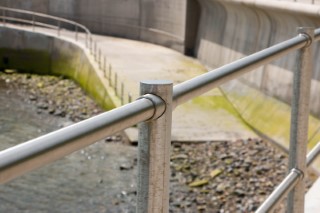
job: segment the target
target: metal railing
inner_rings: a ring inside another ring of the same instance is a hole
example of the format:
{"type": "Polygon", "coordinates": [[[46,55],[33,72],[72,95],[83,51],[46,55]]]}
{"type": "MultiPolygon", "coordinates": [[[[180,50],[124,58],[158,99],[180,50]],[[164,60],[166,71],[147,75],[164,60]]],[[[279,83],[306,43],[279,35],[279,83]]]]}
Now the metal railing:
{"type": "Polygon", "coordinates": [[[138,167],[137,212],[169,212],[169,191],[170,153],[172,112],[174,108],[222,84],[292,52],[299,50],[298,67],[294,74],[293,93],[290,152],[289,173],[279,186],[261,206],[256,212],[267,212],[274,208],[281,199],[290,192],[288,203],[289,212],[299,213],[304,212],[304,176],[307,166],[319,155],[320,149],[319,144],[311,151],[306,160],[307,123],[309,114],[308,109],[312,65],[311,58],[312,44],[320,39],[320,29],[301,28],[297,36],[268,48],[177,85],[173,87],[172,83],[167,81],[147,81],[141,83],[140,98],[130,103],[99,115],[40,137],[7,149],[0,152],[0,182],[5,183],[26,173],[48,164],[104,138],[139,123],[139,148],[138,167]]]}
{"type": "MultiPolygon", "coordinates": [[[[61,36],[62,32],[62,27],[64,23],[70,25],[67,32],[73,32],[75,41],[79,41],[79,35],[81,32],[85,33],[85,41],[84,39],[85,46],[93,57],[99,68],[103,74],[103,76],[108,82],[110,87],[114,89],[116,95],[120,100],[120,104],[130,103],[132,100],[132,95],[129,89],[126,89],[123,79],[118,78],[118,74],[112,69],[113,67],[110,61],[108,62],[106,57],[102,54],[101,48],[99,48],[90,31],[87,27],[76,22],[70,20],[41,13],[28,11],[20,9],[11,8],[0,6],[0,21],[5,25],[9,23],[19,23],[26,24],[31,26],[33,31],[37,30],[36,26],[41,27],[47,28],[56,31],[56,36],[61,36]],[[27,17],[20,18],[14,16],[18,14],[19,15],[24,15],[27,17]],[[44,18],[47,20],[40,20],[40,18],[44,18]],[[70,28],[74,30],[75,31],[70,31],[70,28]],[[52,23],[46,23],[45,21],[50,22],[52,23]]],[[[43,29],[39,29],[40,32],[43,29]]]]}
{"type": "Polygon", "coordinates": [[[78,33],[81,32],[80,30],[85,33],[85,43],[87,48],[90,48],[92,45],[92,35],[88,28],[76,22],[66,19],[49,15],[41,13],[23,10],[21,9],[17,9],[0,6],[0,20],[2,20],[4,24],[8,21],[15,22],[20,22],[24,23],[29,24],[33,27],[38,26],[45,27],[58,30],[57,31],[57,35],[60,35],[60,32],[62,24],[68,24],[74,28],[75,36],[76,41],[78,38],[78,33]],[[55,24],[47,24],[42,21],[38,21],[36,20],[40,18],[44,18],[56,22],[55,24]],[[28,17],[21,18],[13,17],[12,13],[14,14],[18,14],[28,16],[28,17]]]}

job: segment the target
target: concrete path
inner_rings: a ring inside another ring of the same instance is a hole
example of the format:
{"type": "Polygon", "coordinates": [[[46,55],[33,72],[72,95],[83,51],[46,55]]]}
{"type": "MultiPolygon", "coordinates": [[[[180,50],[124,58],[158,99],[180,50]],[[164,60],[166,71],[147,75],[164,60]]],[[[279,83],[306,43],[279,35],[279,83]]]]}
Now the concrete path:
{"type": "MultiPolygon", "coordinates": [[[[117,94],[123,97],[124,103],[128,103],[129,95],[133,101],[139,96],[139,82],[143,80],[149,80],[160,79],[171,80],[176,84],[192,78],[205,72],[207,69],[196,60],[173,50],[161,46],[143,42],[104,36],[94,35],[93,39],[96,43],[97,50],[93,58],[100,62],[101,71],[110,80],[113,87],[116,85],[117,94]],[[103,70],[106,66],[106,71],[103,70]]],[[[253,137],[257,137],[249,127],[245,125],[237,113],[225,98],[218,88],[208,93],[176,108],[173,115],[172,141],[194,142],[205,141],[222,141],[253,137]]],[[[75,33],[64,30],[60,30],[60,37],[69,40],[75,38],[75,33]]],[[[130,139],[134,141],[137,140],[137,129],[129,129],[127,133],[130,139]]],[[[41,32],[57,36],[57,31],[48,29],[41,29],[41,32]]],[[[84,46],[84,35],[80,34],[78,42],[84,46]]],[[[32,28],[23,26],[22,29],[27,30],[32,30],[32,28]]],[[[40,28],[36,27],[35,32],[39,31],[40,28]]]]}
{"type": "MultiPolygon", "coordinates": [[[[118,73],[118,78],[125,84],[125,93],[129,91],[135,100],[139,95],[139,82],[143,80],[149,80],[160,79],[171,80],[176,84],[188,80],[207,71],[197,60],[196,60],[164,47],[142,42],[103,36],[95,36],[98,48],[101,48],[102,54],[106,56],[108,63],[111,63],[113,71],[118,73]]],[[[172,140],[177,141],[202,141],[225,140],[234,140],[241,138],[256,137],[254,133],[247,127],[243,123],[218,89],[217,89],[178,107],[173,114],[173,119],[172,140]]],[[[129,133],[132,139],[136,141],[136,136],[129,133]]]]}

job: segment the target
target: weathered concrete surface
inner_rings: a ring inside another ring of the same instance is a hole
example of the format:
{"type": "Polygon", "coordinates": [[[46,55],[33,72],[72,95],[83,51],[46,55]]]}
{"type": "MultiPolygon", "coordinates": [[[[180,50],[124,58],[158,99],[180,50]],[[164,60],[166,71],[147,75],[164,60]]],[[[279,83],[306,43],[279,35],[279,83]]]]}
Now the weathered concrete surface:
{"type": "MultiPolygon", "coordinates": [[[[297,35],[296,30],[297,26],[320,26],[319,14],[320,6],[300,4],[283,4],[286,2],[276,1],[242,1],[236,0],[224,1],[200,0],[202,10],[198,34],[197,50],[196,54],[200,61],[211,67],[219,67],[235,60],[251,54],[297,35]]],[[[289,56],[275,61],[267,66],[262,67],[251,73],[246,75],[241,78],[243,82],[256,88],[269,95],[277,98],[287,103],[291,103],[292,70],[296,68],[296,54],[289,54],[289,56]]],[[[315,59],[315,63],[312,87],[312,98],[311,110],[314,115],[320,117],[320,101],[319,96],[320,88],[318,83],[320,74],[319,69],[320,63],[315,59]]],[[[319,57],[319,44],[316,44],[314,50],[316,58],[319,57]]]]}
{"type": "Polygon", "coordinates": [[[0,5],[5,6],[29,10],[66,18],[76,21],[88,27],[91,31],[96,33],[122,37],[150,42],[163,45],[183,52],[184,29],[185,17],[185,1],[177,0],[124,0],[57,0],[53,1],[47,0],[16,0],[14,1],[0,0],[0,5]]]}

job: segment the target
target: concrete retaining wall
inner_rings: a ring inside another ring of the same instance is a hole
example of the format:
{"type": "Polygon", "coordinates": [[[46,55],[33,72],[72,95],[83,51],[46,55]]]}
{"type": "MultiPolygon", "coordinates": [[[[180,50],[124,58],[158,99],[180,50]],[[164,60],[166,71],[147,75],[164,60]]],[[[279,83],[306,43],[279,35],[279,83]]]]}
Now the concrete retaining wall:
{"type": "MultiPolygon", "coordinates": [[[[219,67],[268,47],[297,35],[296,28],[300,26],[309,26],[320,27],[320,7],[312,5],[292,4],[284,4],[284,2],[274,1],[232,0],[226,1],[204,0],[199,0],[201,7],[201,13],[195,50],[195,55],[205,64],[212,68],[219,67]]],[[[297,66],[296,53],[286,56],[243,76],[238,80],[227,83],[221,87],[224,92],[230,101],[247,123],[264,135],[275,141],[279,142],[284,146],[288,148],[290,124],[290,107],[292,95],[292,87],[293,71],[297,66]],[[287,104],[276,101],[276,99],[277,99],[287,104]]],[[[320,118],[320,86],[319,82],[320,78],[320,65],[319,56],[320,47],[317,43],[314,48],[315,58],[314,65],[315,63],[313,78],[311,88],[311,111],[314,116],[320,118]]],[[[319,140],[320,124],[317,119],[310,117],[309,141],[311,147],[319,140]]]]}
{"type": "Polygon", "coordinates": [[[45,74],[59,75],[68,77],[74,80],[97,101],[100,105],[106,109],[111,109],[115,107],[114,101],[109,97],[112,97],[103,85],[102,79],[97,72],[90,57],[86,51],[76,44],[70,41],[66,41],[59,38],[42,34],[9,28],[0,27],[0,36],[1,40],[0,45],[0,69],[5,69],[9,68],[32,73],[45,74]]]}
{"type": "MultiPolygon", "coordinates": [[[[320,15],[317,13],[311,14],[303,13],[303,5],[300,11],[296,11],[290,10],[290,5],[287,10],[281,6],[283,2],[275,1],[270,1],[269,4],[275,6],[271,8],[266,6],[256,5],[250,1],[239,1],[235,0],[227,1],[199,0],[202,10],[199,27],[196,50],[196,56],[205,64],[213,68],[222,66],[245,56],[251,54],[297,35],[296,30],[297,26],[309,26],[320,27],[320,15]]],[[[290,104],[291,100],[292,71],[296,68],[296,54],[294,53],[275,61],[267,66],[262,67],[251,73],[241,78],[242,82],[254,87],[266,94],[270,95],[290,104]]],[[[320,86],[318,82],[320,79],[320,61],[315,60],[315,63],[312,87],[312,113],[320,118],[320,86]]],[[[320,45],[318,44],[314,47],[315,57],[319,58],[320,45]]],[[[308,5],[306,6],[316,7],[320,10],[320,6],[308,5]]]]}
{"type": "Polygon", "coordinates": [[[118,0],[56,0],[52,1],[48,0],[17,0],[13,1],[7,0],[0,0],[0,5],[14,8],[18,8],[28,10],[44,13],[73,20],[78,22],[88,27],[92,32],[102,34],[121,37],[150,42],[163,45],[179,51],[183,51],[184,30],[185,16],[185,1],[181,0],[118,0]]]}

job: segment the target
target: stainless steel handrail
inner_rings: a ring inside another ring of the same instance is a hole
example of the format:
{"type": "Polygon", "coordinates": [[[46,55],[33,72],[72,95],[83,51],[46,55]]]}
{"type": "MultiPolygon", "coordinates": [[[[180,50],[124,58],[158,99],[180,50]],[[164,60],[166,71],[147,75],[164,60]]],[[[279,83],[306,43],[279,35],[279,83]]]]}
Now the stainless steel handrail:
{"type": "Polygon", "coordinates": [[[143,121],[150,119],[155,114],[155,106],[161,106],[161,102],[155,105],[151,100],[144,98],[135,101],[131,103],[80,122],[29,141],[7,149],[0,152],[0,183],[4,183],[13,179],[27,172],[48,164],[73,152],[81,149],[99,140],[143,121]]]}
{"type": "Polygon", "coordinates": [[[308,38],[303,36],[296,36],[296,37],[280,43],[248,56],[226,65],[196,77],[190,80],[184,82],[174,87],[173,99],[174,101],[174,106],[177,106],[212,89],[221,85],[226,82],[236,78],[258,67],[268,63],[282,56],[299,49],[305,46],[308,42],[308,38]]]}
{"type": "Polygon", "coordinates": [[[36,25],[42,27],[50,28],[51,29],[56,29],[54,30],[58,29],[58,27],[54,25],[47,24],[40,22],[26,20],[18,18],[8,17],[0,16],[0,19],[4,19],[5,18],[7,20],[15,22],[24,23],[30,24],[32,25],[36,25]]]}
{"type": "Polygon", "coordinates": [[[19,9],[11,8],[0,6],[0,10],[4,10],[14,12],[33,15],[40,17],[47,18],[54,20],[60,21],[66,23],[77,26],[84,30],[86,33],[90,35],[91,33],[88,28],[83,25],[80,24],[76,22],[63,18],[53,16],[41,13],[35,12],[19,9]]]}
{"type": "MultiPolygon", "coordinates": [[[[7,171],[11,170],[18,171],[12,168],[18,167],[19,174],[24,174],[23,170],[31,170],[31,168],[25,166],[21,167],[26,159],[33,159],[37,157],[37,147],[41,144],[45,144],[51,141],[51,145],[47,147],[43,147],[39,152],[47,155],[51,152],[56,153],[56,149],[60,149],[63,145],[70,146],[68,153],[79,150],[79,146],[75,146],[76,139],[82,141],[82,137],[91,140],[85,144],[87,145],[116,132],[143,121],[144,120],[134,120],[130,122],[126,119],[121,122],[125,117],[121,114],[123,108],[118,108],[114,111],[108,112],[94,118],[94,120],[90,119],[81,122],[70,127],[65,128],[25,143],[26,144],[33,144],[32,146],[22,144],[0,152],[0,184],[19,176],[11,172],[9,176],[7,171]],[[100,133],[95,135],[87,136],[95,127],[100,132],[100,129],[106,127],[100,126],[102,121],[110,128],[117,131],[104,131],[103,137],[100,133]],[[62,136],[73,135],[74,139],[67,140],[62,136]],[[118,121],[116,124],[113,121],[118,113],[118,121]],[[25,153],[23,146],[28,146],[28,152],[25,153]],[[24,153],[25,154],[14,155],[14,157],[9,157],[14,153],[24,153]],[[85,126],[93,127],[89,130],[85,130],[85,126]],[[99,126],[93,126],[96,121],[99,126]],[[109,124],[109,115],[112,118],[109,124]],[[61,137],[53,137],[56,135],[61,135],[61,137]],[[129,126],[124,124],[125,122],[129,123],[129,126]],[[73,131],[77,129],[82,131],[73,131]],[[72,140],[72,146],[69,145],[72,140]]],[[[297,36],[293,38],[261,51],[209,72],[177,85],[173,89],[173,106],[175,107],[222,84],[227,81],[234,79],[243,74],[275,59],[298,49],[304,46],[308,43],[308,38],[304,36],[297,36]]],[[[137,107],[143,108],[146,103],[139,101],[134,102],[135,108],[131,104],[123,106],[125,109],[129,110],[125,115],[130,118],[135,117],[138,112],[134,110],[137,107]]],[[[150,116],[143,117],[146,121],[150,116]]],[[[47,160],[42,166],[50,162],[47,160]]],[[[140,111],[141,115],[146,112],[140,111]]],[[[60,153],[59,158],[63,156],[60,153]]],[[[82,149],[84,146],[80,146],[82,149]]],[[[54,154],[52,155],[59,156],[54,154]]]]}

